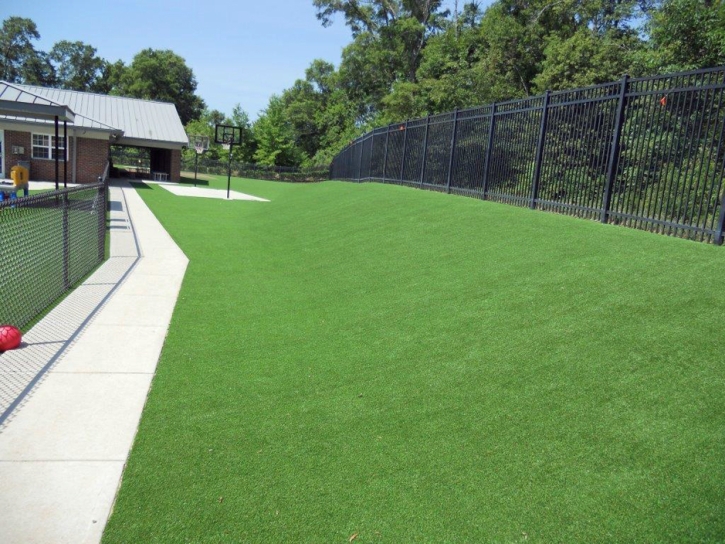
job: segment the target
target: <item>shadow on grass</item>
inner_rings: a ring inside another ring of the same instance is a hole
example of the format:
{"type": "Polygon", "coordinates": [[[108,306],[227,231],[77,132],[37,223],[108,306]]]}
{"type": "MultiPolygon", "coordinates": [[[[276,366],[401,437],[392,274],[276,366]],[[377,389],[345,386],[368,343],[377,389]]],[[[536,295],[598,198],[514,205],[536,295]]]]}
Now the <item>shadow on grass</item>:
{"type": "Polygon", "coordinates": [[[209,186],[209,180],[200,178],[195,179],[191,177],[182,176],[180,179],[180,184],[187,184],[199,186],[209,186]]]}
{"type": "Polygon", "coordinates": [[[129,181],[129,184],[136,189],[151,189],[151,187],[147,184],[143,182],[139,181],[129,181]]]}

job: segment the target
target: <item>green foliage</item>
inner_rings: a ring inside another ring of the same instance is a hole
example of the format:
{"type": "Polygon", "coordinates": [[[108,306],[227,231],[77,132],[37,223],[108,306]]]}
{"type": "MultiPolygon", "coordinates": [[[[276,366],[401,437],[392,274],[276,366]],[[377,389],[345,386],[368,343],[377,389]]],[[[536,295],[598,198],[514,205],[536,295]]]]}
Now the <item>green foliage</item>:
{"type": "Polygon", "coordinates": [[[107,67],[108,62],[96,56],[96,48],[79,41],[73,42],[63,40],[54,45],[48,56],[54,67],[57,80],[56,84],[59,88],[80,91],[97,91],[103,89],[103,83],[105,74],[114,68],[107,67]]]}
{"type": "Polygon", "coordinates": [[[114,89],[120,87],[123,76],[127,68],[124,62],[118,59],[114,64],[104,60],[100,77],[96,80],[94,85],[95,91],[104,94],[111,94],[114,89]]]}
{"type": "Polygon", "coordinates": [[[184,59],[170,50],[156,50],[148,48],[138,53],[121,77],[119,87],[113,90],[115,94],[132,97],[170,102],[175,104],[181,120],[185,124],[201,115],[205,105],[203,100],[195,94],[197,83],[192,70],[186,64],[184,59]]]}
{"type": "MultiPolygon", "coordinates": [[[[459,14],[441,10],[441,2],[390,0],[313,0],[320,20],[327,27],[340,14],[353,33],[353,40],[343,51],[339,67],[331,77],[335,99],[317,103],[317,120],[328,107],[345,119],[343,134],[355,137],[377,125],[494,102],[520,98],[552,90],[581,87],[619,79],[625,73],[638,76],[725,64],[725,11],[721,0],[593,0],[585,2],[546,0],[497,0],[482,13],[478,2],[465,2],[459,14]]],[[[310,132],[295,122],[301,154],[320,159],[330,157],[339,146],[340,127],[316,123],[312,142],[302,136],[310,132]],[[328,137],[328,130],[334,130],[335,137],[328,137]]],[[[310,105],[305,88],[297,83],[286,97],[291,116],[302,115],[310,105]]]]}
{"type": "Polygon", "coordinates": [[[257,145],[253,127],[250,121],[248,113],[242,108],[240,104],[236,104],[233,109],[230,121],[233,126],[241,127],[242,131],[242,138],[241,145],[233,147],[233,160],[244,163],[252,163],[254,155],[257,149],[257,145]]]}
{"type": "MultiPolygon", "coordinates": [[[[230,115],[218,111],[217,117],[244,128],[243,144],[233,149],[233,160],[244,163],[259,160],[268,165],[325,166],[346,144],[373,126],[500,101],[616,80],[624,73],[637,76],[725,64],[725,11],[721,0],[586,0],[496,0],[483,12],[478,1],[466,2],[453,14],[442,8],[442,0],[312,0],[322,26],[329,26],[339,16],[352,32],[352,41],[343,49],[338,67],[318,59],[311,63],[304,76],[271,100],[263,115],[253,124],[239,105],[230,115]]],[[[32,48],[39,35],[32,20],[13,17],[6,20],[0,33],[0,71],[7,80],[46,84],[51,81],[65,87],[174,102],[188,131],[206,130],[215,123],[213,112],[205,112],[203,100],[195,94],[197,84],[192,71],[173,51],[142,50],[128,67],[121,60],[113,64],[96,57],[94,48],[80,42],[58,42],[49,55],[32,48]]],[[[210,158],[219,158],[219,149],[209,151],[210,158]]]]}
{"type": "Polygon", "coordinates": [[[294,166],[299,164],[302,160],[302,153],[295,140],[294,128],[286,114],[284,102],[281,97],[274,95],[270,100],[268,107],[264,110],[254,126],[254,130],[257,146],[254,156],[255,161],[261,165],[294,166]]]}
{"type": "Polygon", "coordinates": [[[716,66],[725,64],[725,6],[721,0],[664,0],[660,9],[653,13],[649,24],[650,48],[647,55],[643,60],[646,71],[673,71],[716,66]]]}
{"type": "Polygon", "coordinates": [[[51,85],[54,80],[54,73],[46,54],[35,49],[33,42],[41,38],[35,23],[31,19],[18,17],[10,17],[3,21],[0,31],[0,79],[13,83],[22,83],[42,85],[51,85]]]}
{"type": "Polygon", "coordinates": [[[588,28],[583,28],[564,40],[557,34],[548,39],[544,52],[545,58],[541,65],[541,70],[533,79],[537,91],[568,89],[613,81],[620,78],[632,66],[633,58],[643,46],[633,33],[623,36],[619,33],[608,31],[602,37],[588,28]]]}

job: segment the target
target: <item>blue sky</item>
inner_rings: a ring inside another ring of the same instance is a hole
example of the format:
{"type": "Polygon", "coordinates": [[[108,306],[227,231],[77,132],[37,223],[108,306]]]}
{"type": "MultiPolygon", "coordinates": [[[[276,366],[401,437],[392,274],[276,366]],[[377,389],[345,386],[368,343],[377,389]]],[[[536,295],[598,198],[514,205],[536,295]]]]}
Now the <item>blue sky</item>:
{"type": "MultiPolygon", "coordinates": [[[[304,72],[313,59],[320,58],[338,65],[343,47],[351,41],[350,33],[341,20],[325,29],[316,18],[312,0],[197,0],[78,0],[22,2],[13,0],[0,0],[0,14],[2,21],[11,15],[33,19],[42,37],[35,47],[47,52],[59,40],[82,41],[96,48],[100,56],[112,62],[120,59],[129,64],[135,54],[145,48],[170,49],[184,58],[195,74],[198,84],[197,92],[211,108],[230,114],[237,102],[255,119],[266,106],[271,95],[291,86],[295,80],[304,76],[304,72]]],[[[447,0],[446,4],[453,5],[453,0],[447,0]]]]}

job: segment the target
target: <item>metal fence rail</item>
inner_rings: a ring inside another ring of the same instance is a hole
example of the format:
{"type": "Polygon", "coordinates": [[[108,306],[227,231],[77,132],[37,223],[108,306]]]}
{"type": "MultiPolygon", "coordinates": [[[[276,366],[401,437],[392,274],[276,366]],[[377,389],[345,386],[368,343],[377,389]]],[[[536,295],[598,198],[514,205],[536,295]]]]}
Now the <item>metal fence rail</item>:
{"type": "Polygon", "coordinates": [[[637,79],[625,76],[621,81],[494,104],[389,125],[374,130],[355,140],[334,159],[329,173],[332,179],[394,183],[448,192],[578,216],[722,245],[725,220],[725,149],[722,144],[725,131],[725,67],[709,69],[637,79]]]}
{"type": "Polygon", "coordinates": [[[90,273],[105,258],[107,187],[105,181],[94,184],[40,194],[0,202],[0,302],[0,322],[12,324],[21,328],[26,326],[59,297],[90,273]]]}

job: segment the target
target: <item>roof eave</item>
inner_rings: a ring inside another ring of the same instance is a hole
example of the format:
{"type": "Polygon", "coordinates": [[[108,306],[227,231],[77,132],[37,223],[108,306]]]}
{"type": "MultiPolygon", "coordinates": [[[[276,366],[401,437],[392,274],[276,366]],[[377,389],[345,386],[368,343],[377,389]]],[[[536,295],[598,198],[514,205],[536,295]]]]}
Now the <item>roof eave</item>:
{"type": "Polygon", "coordinates": [[[4,100],[0,99],[0,114],[22,117],[53,120],[57,117],[61,121],[75,122],[75,114],[69,107],[65,106],[45,104],[28,103],[4,100]]]}
{"type": "Polygon", "coordinates": [[[176,149],[182,150],[181,149],[188,146],[188,139],[186,142],[174,141],[150,140],[139,138],[121,136],[114,144],[121,145],[155,148],[176,149]]]}

